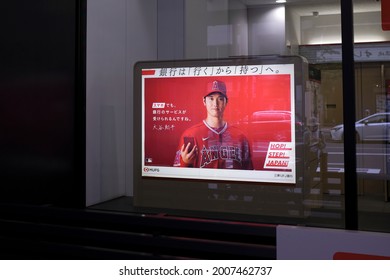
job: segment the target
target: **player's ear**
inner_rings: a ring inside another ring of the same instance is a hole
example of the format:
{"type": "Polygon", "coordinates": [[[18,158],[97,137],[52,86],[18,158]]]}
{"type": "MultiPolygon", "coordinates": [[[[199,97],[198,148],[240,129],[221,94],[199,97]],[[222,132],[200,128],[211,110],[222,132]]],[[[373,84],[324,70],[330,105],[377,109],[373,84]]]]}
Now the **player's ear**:
{"type": "Polygon", "coordinates": [[[203,99],[203,103],[206,107],[206,97],[204,97],[203,99]]]}

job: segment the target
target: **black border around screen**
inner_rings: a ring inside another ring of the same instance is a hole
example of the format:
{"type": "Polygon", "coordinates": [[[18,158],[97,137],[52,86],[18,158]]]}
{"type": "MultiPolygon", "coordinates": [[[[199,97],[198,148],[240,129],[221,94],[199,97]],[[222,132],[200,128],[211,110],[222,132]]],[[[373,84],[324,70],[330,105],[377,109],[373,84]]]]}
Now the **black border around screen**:
{"type": "MultiPolygon", "coordinates": [[[[254,206],[262,203],[256,199],[249,204],[244,199],[239,201],[229,200],[229,196],[244,197],[248,193],[252,198],[261,197],[265,188],[278,192],[278,188],[293,187],[302,187],[305,174],[305,165],[308,161],[304,149],[296,149],[296,176],[298,180],[293,184],[266,183],[221,181],[171,178],[142,177],[141,155],[142,139],[142,126],[141,122],[142,114],[142,69],[188,67],[242,65],[283,64],[294,64],[295,106],[295,113],[304,117],[304,94],[307,77],[307,62],[300,56],[255,56],[253,57],[244,57],[220,59],[210,59],[167,61],[142,61],[135,64],[134,69],[134,105],[133,109],[134,125],[134,163],[133,167],[134,181],[134,207],[147,208],[194,211],[198,213],[230,213],[253,216],[261,213],[267,215],[274,212],[261,211],[261,207],[254,206]],[[216,197],[226,197],[223,199],[216,199],[216,197]]],[[[296,140],[303,138],[302,131],[295,131],[296,140]]]]}

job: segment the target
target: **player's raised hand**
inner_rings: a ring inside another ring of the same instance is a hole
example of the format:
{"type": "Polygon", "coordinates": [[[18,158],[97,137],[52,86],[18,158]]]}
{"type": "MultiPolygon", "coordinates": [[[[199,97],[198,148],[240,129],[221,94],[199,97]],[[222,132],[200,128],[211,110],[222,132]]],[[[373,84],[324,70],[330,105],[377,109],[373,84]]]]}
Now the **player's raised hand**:
{"type": "Polygon", "coordinates": [[[190,149],[191,143],[187,143],[187,145],[183,144],[181,150],[181,156],[184,163],[188,165],[193,164],[195,160],[197,152],[197,147],[195,144],[190,151],[190,149]]]}

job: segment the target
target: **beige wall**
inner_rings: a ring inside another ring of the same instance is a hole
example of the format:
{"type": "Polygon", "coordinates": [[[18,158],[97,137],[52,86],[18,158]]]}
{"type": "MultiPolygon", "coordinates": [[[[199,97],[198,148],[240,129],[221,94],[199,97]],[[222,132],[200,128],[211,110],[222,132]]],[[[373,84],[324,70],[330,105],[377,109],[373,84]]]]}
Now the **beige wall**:
{"type": "MultiPolygon", "coordinates": [[[[390,79],[390,63],[358,63],[356,66],[355,78],[356,84],[355,88],[356,92],[356,119],[358,120],[366,116],[385,109],[384,104],[382,106],[379,99],[384,98],[385,94],[384,81],[390,79]]],[[[330,126],[342,123],[343,119],[342,78],[342,71],[339,64],[334,64],[333,69],[331,64],[321,70],[321,92],[323,99],[324,114],[323,123],[324,126],[330,126]]]]}
{"type": "Polygon", "coordinates": [[[321,93],[323,97],[324,111],[324,125],[326,126],[339,124],[343,122],[342,110],[343,106],[342,93],[342,74],[341,69],[326,69],[321,71],[321,93]]]}

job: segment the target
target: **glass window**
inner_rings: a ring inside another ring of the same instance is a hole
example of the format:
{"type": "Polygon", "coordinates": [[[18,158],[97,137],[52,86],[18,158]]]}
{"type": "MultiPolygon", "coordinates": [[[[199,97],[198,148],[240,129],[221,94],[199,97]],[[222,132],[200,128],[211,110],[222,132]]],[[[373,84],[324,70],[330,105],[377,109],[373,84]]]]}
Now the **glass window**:
{"type": "MultiPolygon", "coordinates": [[[[126,68],[124,62],[132,64],[140,60],[167,60],[222,59],[252,56],[301,56],[307,63],[306,71],[302,71],[306,81],[294,103],[302,110],[294,117],[296,148],[300,155],[296,159],[297,167],[297,184],[234,184],[211,182],[208,186],[206,199],[201,202],[211,206],[219,202],[225,209],[218,214],[229,219],[246,219],[274,223],[303,224],[315,226],[345,228],[345,194],[344,129],[344,108],[355,105],[357,122],[355,127],[358,192],[359,229],[388,231],[389,191],[387,171],[390,165],[387,115],[375,115],[389,112],[390,76],[390,46],[389,15],[381,13],[384,1],[353,0],[354,12],[355,104],[344,104],[343,80],[342,33],[340,0],[288,0],[283,2],[272,0],[200,0],[142,1],[127,1],[126,7],[118,6],[110,13],[98,5],[89,5],[89,20],[114,32],[107,32],[123,41],[104,40],[98,27],[86,34],[97,41],[86,45],[94,50],[99,62],[104,62],[101,67],[94,67],[97,83],[121,85],[126,89],[126,97],[118,88],[118,99],[113,94],[113,90],[104,86],[95,87],[93,93],[101,89],[100,100],[95,101],[97,117],[107,129],[91,139],[100,139],[102,143],[92,155],[101,154],[100,161],[94,160],[90,166],[97,169],[101,177],[87,176],[91,181],[100,180],[100,193],[95,193],[94,201],[109,199],[119,194],[133,195],[133,177],[138,175],[127,171],[132,165],[132,141],[133,137],[132,120],[131,107],[133,81],[131,72],[124,75],[120,71],[126,68]],[[112,137],[112,129],[117,127],[120,132],[124,126],[127,130],[124,136],[112,137]],[[119,122],[115,121],[116,105],[120,109],[119,122]],[[115,82],[112,77],[122,78],[121,83],[115,82]],[[118,60],[117,68],[113,68],[114,58],[118,60]],[[110,70],[110,76],[104,73],[105,68],[110,70]],[[104,51],[113,53],[100,55],[104,51]],[[100,16],[92,17],[94,12],[100,16]]],[[[248,123],[258,118],[274,118],[270,113],[256,112],[239,117],[240,122],[248,123]]],[[[291,117],[278,112],[278,122],[289,121],[291,117]]],[[[193,183],[176,187],[178,193],[193,183]]],[[[212,215],[200,211],[192,215],[212,215]]]]}
{"type": "Polygon", "coordinates": [[[359,141],[356,145],[357,154],[358,196],[358,218],[359,229],[390,232],[390,227],[388,222],[390,213],[389,196],[389,168],[390,164],[389,157],[389,136],[390,128],[388,122],[389,107],[390,63],[389,43],[390,33],[388,29],[390,10],[387,1],[361,1],[354,0],[354,44],[356,97],[356,116],[357,122],[355,126],[359,141]]]}

